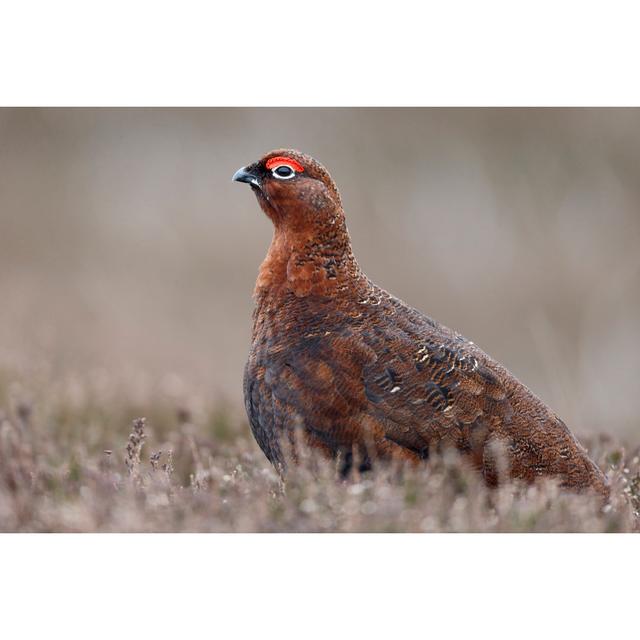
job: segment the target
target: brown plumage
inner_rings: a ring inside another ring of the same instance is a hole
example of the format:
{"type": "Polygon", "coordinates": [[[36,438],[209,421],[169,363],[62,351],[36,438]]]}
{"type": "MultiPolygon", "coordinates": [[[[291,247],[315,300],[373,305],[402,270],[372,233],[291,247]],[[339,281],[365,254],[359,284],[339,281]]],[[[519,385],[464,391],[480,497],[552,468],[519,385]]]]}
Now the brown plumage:
{"type": "Polygon", "coordinates": [[[377,459],[404,459],[416,463],[447,446],[454,446],[478,469],[489,485],[497,484],[504,460],[510,477],[531,481],[541,476],[557,477],[562,485],[576,490],[591,488],[606,496],[606,479],[563,422],[516,378],[467,339],[408,306],[371,282],[362,272],[352,252],[339,192],[327,171],[315,160],[295,150],[276,150],[235,174],[234,180],[249,183],[275,229],[272,243],[260,269],[255,291],[256,305],[251,349],[244,376],[245,404],[254,436],[271,463],[284,470],[297,432],[302,434],[307,444],[331,457],[341,457],[345,474],[355,462],[364,470],[377,459]]]}

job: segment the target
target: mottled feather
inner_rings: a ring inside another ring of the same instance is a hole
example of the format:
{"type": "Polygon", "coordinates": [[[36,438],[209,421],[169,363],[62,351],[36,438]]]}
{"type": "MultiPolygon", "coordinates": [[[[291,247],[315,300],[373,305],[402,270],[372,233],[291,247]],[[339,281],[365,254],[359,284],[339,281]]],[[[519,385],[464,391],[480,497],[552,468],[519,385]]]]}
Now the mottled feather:
{"type": "Polygon", "coordinates": [[[363,469],[379,459],[400,458],[417,464],[435,451],[454,446],[475,466],[489,484],[498,483],[502,473],[531,482],[541,476],[557,477],[563,485],[577,490],[591,488],[604,495],[608,492],[604,476],[569,431],[564,423],[516,378],[463,336],[445,327],[374,285],[362,272],[353,255],[338,191],[326,170],[313,159],[293,150],[276,150],[244,170],[262,208],[274,223],[274,239],[258,276],[251,351],[245,371],[244,388],[246,409],[255,438],[269,460],[283,470],[296,452],[290,445],[299,436],[327,456],[342,456],[347,473],[356,455],[363,469]],[[282,180],[266,167],[269,158],[290,158],[300,171],[282,180]]]}

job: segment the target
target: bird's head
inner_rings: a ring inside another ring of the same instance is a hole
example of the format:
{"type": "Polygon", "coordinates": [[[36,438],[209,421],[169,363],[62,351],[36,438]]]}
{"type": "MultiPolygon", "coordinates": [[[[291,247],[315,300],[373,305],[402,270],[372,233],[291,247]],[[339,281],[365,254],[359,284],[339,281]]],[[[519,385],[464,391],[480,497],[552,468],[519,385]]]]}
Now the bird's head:
{"type": "Polygon", "coordinates": [[[268,153],[258,161],[239,170],[233,175],[233,180],[248,183],[256,195],[262,209],[272,221],[275,227],[274,237],[267,256],[261,266],[256,286],[256,295],[272,292],[292,291],[297,297],[313,294],[330,295],[348,278],[360,273],[352,251],[339,193],[327,170],[313,158],[294,150],[280,149],[268,153]]]}
{"type": "Polygon", "coordinates": [[[233,176],[234,181],[249,183],[261,207],[277,227],[283,227],[291,231],[300,230],[306,227],[327,224],[335,224],[338,218],[342,218],[342,209],[340,197],[334,182],[326,169],[313,158],[298,151],[290,149],[279,149],[268,153],[256,162],[240,169],[233,176]]]}

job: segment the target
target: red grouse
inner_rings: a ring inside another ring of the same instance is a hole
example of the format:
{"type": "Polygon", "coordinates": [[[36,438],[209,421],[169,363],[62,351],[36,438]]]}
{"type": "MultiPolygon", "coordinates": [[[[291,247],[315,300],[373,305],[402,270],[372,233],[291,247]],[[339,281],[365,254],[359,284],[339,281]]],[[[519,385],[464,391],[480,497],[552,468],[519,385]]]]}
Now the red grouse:
{"type": "Polygon", "coordinates": [[[462,336],[415,310],[371,282],[361,270],[353,254],[340,196],[330,174],[316,160],[295,150],[276,150],[235,173],[232,180],[248,183],[275,229],[272,243],[259,271],[255,292],[256,303],[251,349],[244,376],[245,403],[253,434],[269,461],[282,470],[291,456],[295,459],[295,433],[301,433],[306,444],[332,458],[339,458],[345,475],[355,465],[365,471],[377,459],[403,459],[417,463],[448,446],[454,446],[483,476],[488,485],[497,485],[505,459],[510,477],[531,482],[540,476],[557,477],[563,486],[576,490],[593,489],[606,496],[606,479],[562,421],[507,370],[462,336]]]}

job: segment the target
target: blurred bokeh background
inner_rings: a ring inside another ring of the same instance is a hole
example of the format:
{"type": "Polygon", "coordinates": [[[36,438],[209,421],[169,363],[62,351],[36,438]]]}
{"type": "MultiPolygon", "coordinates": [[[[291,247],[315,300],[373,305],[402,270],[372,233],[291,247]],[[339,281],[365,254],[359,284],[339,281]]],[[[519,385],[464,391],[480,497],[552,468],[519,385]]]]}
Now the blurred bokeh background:
{"type": "Polygon", "coordinates": [[[340,188],[356,254],[371,279],[438,320],[458,330],[504,364],[561,415],[576,432],[637,432],[640,398],[640,109],[246,109],[0,109],[0,371],[46,366],[51,375],[107,375],[129,379],[132,371],[173,394],[198,389],[242,412],[242,371],[249,344],[254,279],[271,237],[271,228],[247,187],[230,181],[234,171],[275,147],[296,147],[325,163],[340,188]]]}

